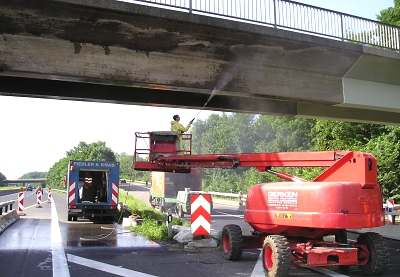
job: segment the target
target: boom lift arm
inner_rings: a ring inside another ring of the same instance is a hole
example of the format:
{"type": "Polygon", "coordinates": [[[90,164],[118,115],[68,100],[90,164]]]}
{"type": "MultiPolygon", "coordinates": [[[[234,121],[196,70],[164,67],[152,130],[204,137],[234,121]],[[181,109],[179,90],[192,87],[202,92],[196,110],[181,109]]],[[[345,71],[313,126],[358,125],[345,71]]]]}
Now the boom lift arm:
{"type": "Polygon", "coordinates": [[[328,181],[353,182],[359,182],[363,188],[373,188],[377,183],[376,159],[373,155],[366,153],[351,151],[326,151],[292,152],[256,153],[236,154],[215,154],[191,155],[191,135],[185,133],[183,139],[189,141],[189,150],[183,150],[189,154],[181,155],[182,151],[176,149],[177,134],[174,132],[149,132],[147,133],[136,133],[135,156],[133,168],[136,170],[147,171],[178,172],[182,173],[186,172],[190,172],[191,168],[197,167],[212,168],[223,168],[254,167],[261,172],[268,172],[274,174],[283,179],[296,182],[305,182],[306,180],[281,172],[276,172],[271,169],[274,167],[317,167],[328,168],[312,181],[317,182],[328,181]],[[147,148],[138,148],[138,139],[147,139],[149,143],[147,148]],[[141,155],[147,155],[148,161],[141,161],[137,158],[141,155]]]}
{"type": "Polygon", "coordinates": [[[365,274],[375,276],[384,270],[389,261],[387,246],[379,234],[370,232],[360,235],[356,242],[347,242],[346,229],[354,229],[380,227],[385,225],[385,215],[382,209],[382,193],[377,181],[377,165],[375,157],[371,154],[352,151],[293,152],[191,155],[191,135],[184,135],[187,149],[177,149],[177,134],[170,132],[150,132],[148,133],[136,133],[135,157],[133,166],[135,170],[174,172],[187,172],[196,167],[224,168],[253,167],[262,172],[268,172],[291,182],[278,182],[255,184],[248,190],[244,215],[244,219],[254,230],[250,236],[243,235],[240,226],[232,224],[226,225],[222,232],[223,255],[226,259],[233,260],[240,259],[243,249],[263,248],[263,261],[264,271],[270,276],[287,276],[291,266],[308,267],[338,265],[358,265],[365,274]],[[275,172],[272,167],[320,167],[325,169],[320,175],[310,182],[283,172],[275,172]],[[139,148],[138,138],[146,138],[146,148],[139,148]],[[323,237],[335,235],[335,242],[326,242],[323,237]],[[147,160],[143,159],[144,154],[147,160]]]}

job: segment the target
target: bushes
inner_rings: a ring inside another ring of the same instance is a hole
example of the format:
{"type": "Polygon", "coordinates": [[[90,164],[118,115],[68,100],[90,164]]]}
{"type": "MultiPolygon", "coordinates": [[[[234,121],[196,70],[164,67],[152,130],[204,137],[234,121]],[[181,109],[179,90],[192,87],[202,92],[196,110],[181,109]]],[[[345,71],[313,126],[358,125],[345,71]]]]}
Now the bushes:
{"type": "MultiPolygon", "coordinates": [[[[126,205],[128,210],[133,214],[140,216],[143,220],[141,224],[135,227],[130,227],[131,230],[140,234],[151,240],[160,241],[164,240],[168,240],[168,228],[166,223],[167,219],[167,215],[160,212],[147,205],[146,203],[129,195],[127,195],[123,200],[126,205]]],[[[174,225],[182,225],[180,218],[173,218],[172,223],[174,225]]],[[[127,193],[122,189],[120,189],[120,196],[127,193]]]]}

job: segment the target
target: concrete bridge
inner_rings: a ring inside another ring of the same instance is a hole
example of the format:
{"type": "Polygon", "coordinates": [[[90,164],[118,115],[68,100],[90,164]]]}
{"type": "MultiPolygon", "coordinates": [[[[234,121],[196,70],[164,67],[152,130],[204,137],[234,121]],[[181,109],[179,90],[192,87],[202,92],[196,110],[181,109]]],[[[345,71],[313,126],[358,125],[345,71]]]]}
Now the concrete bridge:
{"type": "MultiPolygon", "coordinates": [[[[154,6],[110,0],[1,0],[0,5],[0,94],[17,96],[96,101],[130,104],[192,108],[202,108],[209,99],[206,108],[212,110],[280,115],[399,125],[400,117],[400,54],[394,50],[399,49],[398,28],[381,25],[390,31],[392,43],[391,51],[352,42],[368,32],[355,32],[352,40],[342,25],[341,35],[310,31],[313,35],[293,29],[303,21],[299,19],[290,25],[283,25],[278,21],[279,9],[275,9],[272,17],[276,20],[271,24],[258,19],[259,13],[252,9],[256,20],[247,20],[249,16],[219,16],[198,10],[194,6],[177,8],[154,6]]],[[[342,22],[353,17],[302,5],[313,12],[323,11],[333,18],[339,17],[342,22]]],[[[269,1],[275,8],[285,4],[295,5],[289,1],[269,1]]],[[[361,22],[371,22],[356,17],[361,22]]],[[[381,41],[380,38],[366,42],[381,41]]]]}
{"type": "Polygon", "coordinates": [[[7,180],[3,180],[5,184],[9,185],[10,184],[25,184],[23,185],[30,183],[42,183],[46,182],[46,178],[38,178],[36,179],[23,179],[7,180]]]}

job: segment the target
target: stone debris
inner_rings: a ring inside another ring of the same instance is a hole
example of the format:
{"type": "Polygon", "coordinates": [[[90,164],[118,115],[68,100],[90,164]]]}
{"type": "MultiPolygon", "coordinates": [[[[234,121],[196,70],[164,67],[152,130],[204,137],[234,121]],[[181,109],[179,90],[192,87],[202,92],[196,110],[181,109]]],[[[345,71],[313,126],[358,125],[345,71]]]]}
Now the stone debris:
{"type": "Polygon", "coordinates": [[[218,246],[217,239],[220,234],[216,231],[214,235],[212,234],[209,236],[215,236],[215,238],[213,237],[204,238],[194,237],[191,233],[191,228],[185,226],[173,225],[172,228],[174,231],[179,232],[172,238],[176,241],[180,243],[187,243],[187,245],[185,245],[185,249],[204,248],[215,248],[218,246]]]}
{"type": "Polygon", "coordinates": [[[207,239],[194,240],[190,242],[184,247],[185,249],[202,248],[215,248],[219,245],[217,245],[217,241],[213,238],[205,238],[207,239]]]}
{"type": "MultiPolygon", "coordinates": [[[[193,236],[192,236],[190,227],[186,227],[187,229],[180,228],[182,229],[178,230],[175,231],[179,231],[178,232],[173,238],[175,240],[179,242],[180,243],[184,243],[189,242],[193,240],[193,236]]],[[[174,226],[173,225],[173,230],[175,230],[174,228],[174,226]]],[[[181,225],[180,227],[182,227],[181,225]]]]}

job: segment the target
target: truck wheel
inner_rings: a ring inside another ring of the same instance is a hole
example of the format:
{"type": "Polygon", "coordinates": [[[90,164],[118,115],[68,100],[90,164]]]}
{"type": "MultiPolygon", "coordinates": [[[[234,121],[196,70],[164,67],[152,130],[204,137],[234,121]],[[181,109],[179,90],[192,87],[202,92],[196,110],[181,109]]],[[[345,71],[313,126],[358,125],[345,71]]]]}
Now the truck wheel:
{"type": "Polygon", "coordinates": [[[222,234],[222,247],[223,257],[228,260],[235,261],[240,259],[243,251],[243,237],[241,228],[237,225],[229,224],[231,225],[226,225],[223,227],[222,234]]]}
{"type": "Polygon", "coordinates": [[[75,215],[72,219],[74,220],[72,221],[77,221],[78,217],[76,216],[75,215]]]}
{"type": "Polygon", "coordinates": [[[164,210],[164,199],[162,198],[160,198],[158,202],[158,208],[160,212],[163,212],[164,210]]]}
{"type": "Polygon", "coordinates": [[[185,217],[184,216],[184,212],[181,204],[180,206],[179,204],[178,209],[178,216],[181,218],[185,217]]]}
{"type": "Polygon", "coordinates": [[[264,243],[262,255],[263,259],[262,258],[265,276],[269,277],[282,276],[289,276],[289,272],[291,265],[290,250],[289,245],[287,240],[284,236],[276,235],[270,235],[265,238],[264,243]]]}
{"type": "Polygon", "coordinates": [[[72,220],[72,216],[68,215],[68,221],[71,221],[72,220]]]}
{"type": "Polygon", "coordinates": [[[153,199],[151,195],[149,195],[149,202],[150,204],[154,209],[155,205],[153,202],[153,199]]]}
{"type": "Polygon", "coordinates": [[[369,249],[366,251],[361,248],[358,249],[358,260],[362,262],[367,259],[369,261],[364,265],[359,266],[362,272],[366,275],[375,276],[381,274],[385,270],[387,265],[389,261],[389,253],[388,248],[382,236],[376,233],[371,232],[367,232],[360,235],[357,240],[357,245],[364,245],[369,249]]]}

